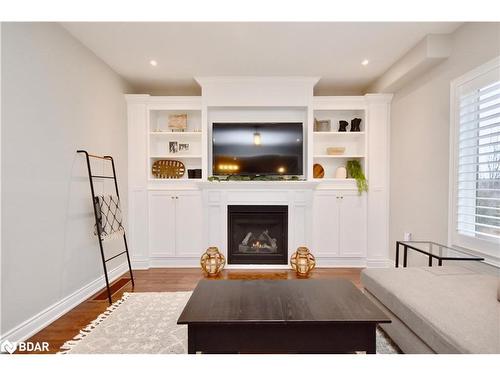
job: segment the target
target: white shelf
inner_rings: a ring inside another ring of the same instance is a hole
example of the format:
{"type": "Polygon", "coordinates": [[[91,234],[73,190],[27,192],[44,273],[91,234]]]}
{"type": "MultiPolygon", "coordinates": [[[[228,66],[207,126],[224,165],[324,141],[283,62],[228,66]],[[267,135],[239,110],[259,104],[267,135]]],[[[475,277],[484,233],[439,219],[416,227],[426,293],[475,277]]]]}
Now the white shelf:
{"type": "Polygon", "coordinates": [[[317,158],[325,159],[334,158],[357,158],[357,159],[366,157],[363,155],[355,155],[343,154],[341,155],[315,155],[312,157],[317,158]]]}
{"type": "Polygon", "coordinates": [[[178,183],[180,184],[188,182],[193,183],[198,183],[203,180],[201,179],[191,179],[187,177],[187,172],[186,175],[180,178],[156,178],[152,177],[148,178],[149,182],[154,182],[158,181],[172,183],[178,183]]]}
{"type": "Polygon", "coordinates": [[[344,178],[346,179],[338,178],[315,178],[312,180],[320,182],[322,181],[325,182],[353,182],[356,180],[352,178],[344,178]]]}
{"type": "Polygon", "coordinates": [[[173,158],[178,159],[199,159],[203,157],[200,155],[192,155],[172,154],[167,154],[165,155],[151,155],[150,158],[155,159],[160,158],[164,159],[165,158],[169,158],[169,159],[173,158]]]}
{"type": "Polygon", "coordinates": [[[365,132],[347,132],[329,131],[316,131],[312,133],[315,135],[332,135],[351,136],[356,136],[365,135],[365,132]]]}
{"type": "Polygon", "coordinates": [[[150,135],[161,136],[201,136],[202,133],[200,132],[169,132],[165,131],[153,132],[154,131],[150,132],[150,135]]]}
{"type": "Polygon", "coordinates": [[[282,189],[284,188],[289,189],[298,188],[296,189],[313,188],[318,185],[318,181],[305,180],[301,180],[293,181],[295,180],[269,181],[204,181],[200,180],[199,185],[205,189],[230,189],[241,188],[245,189],[252,188],[267,188],[282,189]]]}

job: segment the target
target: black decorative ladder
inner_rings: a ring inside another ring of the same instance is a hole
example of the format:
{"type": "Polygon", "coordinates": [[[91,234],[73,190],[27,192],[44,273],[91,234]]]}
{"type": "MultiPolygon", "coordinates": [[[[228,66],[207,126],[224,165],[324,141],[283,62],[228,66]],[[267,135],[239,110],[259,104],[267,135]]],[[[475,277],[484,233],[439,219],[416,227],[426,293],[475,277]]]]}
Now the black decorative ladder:
{"type": "Polygon", "coordinates": [[[95,178],[100,179],[113,179],[115,187],[116,195],[119,201],[119,194],[116,175],[115,167],[113,158],[110,156],[99,156],[90,154],[84,150],[77,150],[77,153],[83,153],[86,157],[87,167],[89,178],[91,194],[92,204],[94,211],[94,215],[96,226],[97,235],[103,266],[109,303],[112,304],[112,296],[109,281],[106,263],[115,258],[121,255],[126,254],[132,286],[135,286],[126,237],[124,229],[123,232],[123,237],[125,248],[125,250],[107,259],[105,257],[104,253],[103,240],[101,234],[101,221],[99,218],[101,215],[95,202],[97,197],[95,194],[94,186],[93,182],[95,178]],[[111,162],[113,176],[93,175],[91,167],[90,158],[100,159],[111,162]]]}

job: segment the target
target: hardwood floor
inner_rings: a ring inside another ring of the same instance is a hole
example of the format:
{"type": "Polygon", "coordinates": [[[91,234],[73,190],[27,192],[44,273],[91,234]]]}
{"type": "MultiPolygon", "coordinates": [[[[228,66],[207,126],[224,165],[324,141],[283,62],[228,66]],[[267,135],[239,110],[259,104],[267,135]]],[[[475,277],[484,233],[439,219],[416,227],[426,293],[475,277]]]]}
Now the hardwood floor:
{"type": "MultiPolygon", "coordinates": [[[[98,297],[102,290],[70,311],[26,341],[37,342],[49,342],[49,354],[57,353],[62,345],[67,341],[72,339],[83,328],[100,314],[105,311],[108,306],[107,300],[98,297]]],[[[135,288],[129,282],[113,295],[113,302],[121,298],[124,292],[168,292],[193,290],[200,279],[204,278],[200,269],[190,268],[157,268],[159,269],[140,270],[134,271],[135,288]]],[[[290,270],[225,270],[215,279],[293,279],[297,278],[294,272],[290,270]]],[[[315,279],[346,278],[353,282],[357,287],[361,287],[360,278],[361,269],[355,268],[321,268],[313,271],[311,278],[315,279]]],[[[128,272],[122,276],[128,278],[128,272]]]]}

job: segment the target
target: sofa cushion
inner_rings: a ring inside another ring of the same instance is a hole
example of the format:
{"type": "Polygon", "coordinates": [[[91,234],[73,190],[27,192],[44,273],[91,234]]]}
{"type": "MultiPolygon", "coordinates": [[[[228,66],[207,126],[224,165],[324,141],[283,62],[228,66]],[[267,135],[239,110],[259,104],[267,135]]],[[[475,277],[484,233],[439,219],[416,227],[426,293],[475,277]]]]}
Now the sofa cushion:
{"type": "Polygon", "coordinates": [[[367,269],[362,272],[361,280],[365,288],[390,310],[430,347],[437,353],[500,353],[500,304],[497,300],[497,277],[480,274],[461,267],[444,266],[439,267],[379,269],[367,269]]]}

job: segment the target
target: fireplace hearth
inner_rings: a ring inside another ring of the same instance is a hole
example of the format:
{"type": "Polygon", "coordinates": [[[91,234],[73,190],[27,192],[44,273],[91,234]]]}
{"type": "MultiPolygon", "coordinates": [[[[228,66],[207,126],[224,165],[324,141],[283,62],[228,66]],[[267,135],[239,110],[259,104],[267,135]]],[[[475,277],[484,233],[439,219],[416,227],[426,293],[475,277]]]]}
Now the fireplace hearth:
{"type": "Polygon", "coordinates": [[[287,242],[288,236],[288,206],[262,205],[230,205],[228,208],[228,264],[287,264],[288,246],[287,242]]]}

